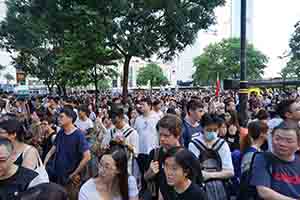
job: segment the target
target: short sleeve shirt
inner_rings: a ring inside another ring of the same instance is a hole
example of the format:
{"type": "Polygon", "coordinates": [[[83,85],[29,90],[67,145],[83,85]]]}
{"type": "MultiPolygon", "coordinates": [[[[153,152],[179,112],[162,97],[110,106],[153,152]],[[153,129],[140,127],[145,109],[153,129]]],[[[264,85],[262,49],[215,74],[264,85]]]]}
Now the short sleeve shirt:
{"type": "Polygon", "coordinates": [[[78,118],[75,123],[75,124],[77,127],[78,128],[84,131],[88,131],[87,130],[94,127],[93,121],[90,119],[88,117],[86,121],[83,121],[78,118]]]}
{"type": "Polygon", "coordinates": [[[205,200],[206,198],[205,199],[205,194],[203,190],[198,186],[197,185],[192,183],[188,188],[187,190],[182,193],[175,193],[177,194],[175,198],[175,200],[191,200],[195,199],[200,200],[205,200]]]}
{"type": "Polygon", "coordinates": [[[268,167],[266,159],[262,154],[258,154],[255,158],[253,166],[253,174],[251,180],[251,185],[256,186],[263,186],[271,189],[281,194],[292,198],[296,198],[296,199],[300,197],[300,160],[298,156],[295,157],[294,161],[289,162],[280,160],[278,159],[275,164],[271,165],[272,167],[268,167]]]}
{"type": "MultiPolygon", "coordinates": [[[[104,200],[101,196],[101,194],[97,191],[96,186],[95,180],[93,179],[89,179],[81,188],[79,194],[79,200],[104,200]]],[[[129,197],[136,197],[138,196],[138,192],[137,185],[135,178],[133,176],[129,176],[128,179],[128,187],[129,197]]],[[[121,200],[121,197],[113,197],[112,200],[121,200]]]]}
{"type": "Polygon", "coordinates": [[[151,113],[150,115],[146,117],[142,116],[139,116],[136,120],[134,127],[134,128],[137,132],[139,136],[139,153],[144,154],[149,154],[151,150],[159,146],[159,141],[158,134],[156,128],[156,126],[159,120],[159,118],[151,113]]]}
{"type": "MultiPolygon", "coordinates": [[[[225,142],[219,150],[218,152],[222,162],[222,166],[223,170],[230,170],[234,171],[230,149],[228,144],[225,142]]],[[[200,156],[200,151],[193,143],[189,143],[189,148],[188,148],[198,159],[200,156]]],[[[200,134],[195,138],[193,138],[199,140],[204,144],[205,144],[204,139],[202,134],[200,134]]]]}
{"type": "MultiPolygon", "coordinates": [[[[58,178],[61,177],[67,177],[72,173],[75,171],[83,157],[83,153],[89,150],[89,147],[84,135],[79,129],[73,130],[75,131],[71,134],[67,135],[64,131],[62,128],[58,133],[56,139],[55,138],[56,154],[55,167],[57,174],[58,178]]],[[[63,184],[60,179],[56,182],[63,184]]]]}

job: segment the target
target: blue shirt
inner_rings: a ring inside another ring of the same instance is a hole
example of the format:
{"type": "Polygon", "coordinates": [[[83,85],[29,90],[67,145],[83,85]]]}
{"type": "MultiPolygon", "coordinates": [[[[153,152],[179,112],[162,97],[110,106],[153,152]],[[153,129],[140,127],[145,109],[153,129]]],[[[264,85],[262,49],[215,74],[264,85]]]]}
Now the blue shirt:
{"type": "Polygon", "coordinates": [[[83,153],[87,151],[89,148],[88,144],[83,133],[78,129],[76,129],[73,133],[69,135],[65,134],[64,130],[62,128],[58,133],[54,144],[56,147],[56,153],[55,168],[57,175],[57,183],[64,184],[62,185],[66,184],[67,179],[69,176],[71,174],[76,170],[83,157],[83,153]]]}
{"type": "Polygon", "coordinates": [[[267,162],[265,157],[261,153],[255,157],[253,168],[253,174],[251,180],[251,185],[256,186],[263,186],[271,189],[281,194],[292,198],[296,198],[296,199],[300,197],[300,160],[298,156],[296,156],[294,161],[289,162],[276,159],[276,163],[272,164],[271,171],[267,166],[267,162]]]}
{"type": "Polygon", "coordinates": [[[181,141],[184,145],[185,148],[188,148],[188,146],[191,140],[193,134],[198,133],[202,133],[203,131],[203,129],[201,125],[199,123],[199,126],[195,127],[194,127],[188,122],[184,119],[183,121],[182,132],[182,140],[184,141],[181,141]]]}

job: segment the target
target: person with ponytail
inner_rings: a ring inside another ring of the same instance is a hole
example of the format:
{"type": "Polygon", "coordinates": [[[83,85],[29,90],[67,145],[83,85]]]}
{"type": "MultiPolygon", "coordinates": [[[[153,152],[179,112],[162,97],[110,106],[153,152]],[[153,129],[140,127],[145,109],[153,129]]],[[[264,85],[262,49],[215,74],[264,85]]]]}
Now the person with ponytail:
{"type": "Polygon", "coordinates": [[[127,156],[127,152],[126,147],[121,144],[116,144],[114,145],[110,145],[110,149],[105,152],[98,160],[98,175],[94,178],[89,179],[81,188],[79,195],[79,200],[108,200],[106,199],[115,200],[138,200],[138,192],[136,180],[133,176],[129,176],[127,168],[128,161],[127,156]]]}
{"type": "Polygon", "coordinates": [[[255,152],[259,152],[263,150],[261,150],[261,146],[267,142],[268,134],[268,126],[265,122],[256,120],[249,123],[248,128],[248,133],[241,143],[241,150],[242,154],[241,159],[241,172],[242,174],[249,169],[251,162],[253,156],[255,152]]]}

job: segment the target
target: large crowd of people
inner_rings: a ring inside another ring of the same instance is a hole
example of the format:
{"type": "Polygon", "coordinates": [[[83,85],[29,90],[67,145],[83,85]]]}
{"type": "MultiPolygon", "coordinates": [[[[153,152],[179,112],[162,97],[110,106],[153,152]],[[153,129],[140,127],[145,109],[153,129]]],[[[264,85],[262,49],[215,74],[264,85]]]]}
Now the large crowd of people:
{"type": "Polygon", "coordinates": [[[300,112],[300,94],[296,91],[285,92],[267,91],[249,94],[247,110],[249,120],[246,127],[241,127],[239,112],[241,108],[237,93],[233,91],[223,91],[218,97],[209,90],[168,93],[154,93],[150,95],[143,91],[132,93],[125,100],[119,95],[104,93],[97,98],[94,94],[84,93],[67,96],[45,96],[25,97],[8,94],[0,94],[0,200],[171,200],[291,200],[300,199],[300,158],[298,152],[300,148],[300,134],[299,130],[300,112]]]}

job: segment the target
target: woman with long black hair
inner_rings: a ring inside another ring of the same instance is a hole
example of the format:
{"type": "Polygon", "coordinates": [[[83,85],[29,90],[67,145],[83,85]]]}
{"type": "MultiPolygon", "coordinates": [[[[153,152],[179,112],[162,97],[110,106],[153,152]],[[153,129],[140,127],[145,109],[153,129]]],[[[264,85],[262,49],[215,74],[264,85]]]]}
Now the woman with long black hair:
{"type": "Polygon", "coordinates": [[[138,191],[136,181],[134,177],[128,175],[127,164],[128,163],[127,156],[126,148],[120,145],[113,146],[99,158],[98,165],[98,175],[94,178],[89,179],[82,187],[79,194],[79,200],[108,200],[106,199],[115,200],[138,200],[138,191]]]}

